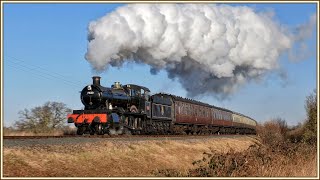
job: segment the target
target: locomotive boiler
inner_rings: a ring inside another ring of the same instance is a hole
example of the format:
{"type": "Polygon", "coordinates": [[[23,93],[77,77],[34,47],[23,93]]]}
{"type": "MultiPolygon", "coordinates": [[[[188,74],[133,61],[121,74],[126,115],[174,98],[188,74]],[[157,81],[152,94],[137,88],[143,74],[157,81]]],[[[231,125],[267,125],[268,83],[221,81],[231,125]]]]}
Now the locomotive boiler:
{"type": "Polygon", "coordinates": [[[84,106],[84,110],[111,109],[116,108],[121,111],[128,110],[132,112],[140,112],[144,109],[142,101],[149,98],[150,89],[140,86],[130,84],[122,86],[119,82],[115,82],[110,88],[106,87],[100,85],[100,81],[101,77],[97,76],[93,76],[93,83],[83,88],[81,92],[81,100],[84,106]]]}

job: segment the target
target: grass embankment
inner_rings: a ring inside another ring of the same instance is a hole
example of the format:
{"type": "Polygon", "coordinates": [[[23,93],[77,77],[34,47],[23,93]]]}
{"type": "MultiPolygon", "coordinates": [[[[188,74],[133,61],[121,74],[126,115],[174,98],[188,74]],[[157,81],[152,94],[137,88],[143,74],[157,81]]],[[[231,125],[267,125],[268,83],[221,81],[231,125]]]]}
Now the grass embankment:
{"type": "Polygon", "coordinates": [[[66,145],[43,146],[4,148],[3,171],[5,177],[12,177],[16,176],[23,177],[40,177],[44,176],[67,177],[74,176],[83,177],[98,176],[102,177],[115,176],[155,176],[165,169],[174,169],[181,175],[187,173],[189,169],[194,167],[192,164],[194,161],[203,157],[203,152],[214,150],[221,153],[225,153],[232,149],[236,152],[240,152],[246,150],[250,145],[254,144],[253,138],[247,137],[239,138],[215,138],[203,140],[165,140],[161,141],[157,140],[149,141],[105,141],[93,143],[66,145]]]}

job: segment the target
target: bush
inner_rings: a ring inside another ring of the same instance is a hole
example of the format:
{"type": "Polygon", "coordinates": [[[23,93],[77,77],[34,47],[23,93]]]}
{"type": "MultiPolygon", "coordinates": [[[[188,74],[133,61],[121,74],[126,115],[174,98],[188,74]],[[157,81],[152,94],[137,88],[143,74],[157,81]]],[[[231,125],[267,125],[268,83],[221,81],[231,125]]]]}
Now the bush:
{"type": "Polygon", "coordinates": [[[307,119],[307,121],[304,127],[304,132],[303,137],[304,141],[310,144],[315,145],[316,145],[317,139],[317,98],[316,90],[315,90],[308,96],[307,96],[305,104],[305,108],[308,116],[307,119]]]}
{"type": "Polygon", "coordinates": [[[260,138],[262,143],[266,145],[272,146],[276,146],[277,144],[277,143],[285,141],[286,133],[287,132],[283,132],[283,131],[280,124],[279,125],[278,121],[273,120],[271,121],[266,122],[262,125],[258,125],[257,128],[257,134],[260,138]]]}

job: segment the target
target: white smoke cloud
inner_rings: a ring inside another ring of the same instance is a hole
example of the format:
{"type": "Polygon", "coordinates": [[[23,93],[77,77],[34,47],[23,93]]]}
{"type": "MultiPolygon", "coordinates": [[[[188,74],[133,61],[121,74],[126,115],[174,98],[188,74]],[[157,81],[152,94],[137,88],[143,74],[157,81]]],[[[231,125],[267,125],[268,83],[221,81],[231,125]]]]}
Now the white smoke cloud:
{"type": "Polygon", "coordinates": [[[257,13],[249,7],[233,7],[226,5],[186,4],[182,5],[168,4],[133,4],[124,6],[89,24],[88,45],[88,50],[85,57],[95,69],[99,71],[106,70],[109,65],[120,67],[126,61],[133,61],[145,63],[151,66],[151,73],[155,73],[164,68],[168,73],[169,78],[176,78],[187,91],[189,97],[211,93],[223,97],[227,96],[249,81],[261,79],[266,73],[278,68],[278,60],[279,56],[290,49],[296,41],[300,41],[309,35],[314,24],[310,23],[300,27],[298,36],[295,36],[273,20],[270,13],[257,13]],[[307,28],[309,31],[301,31],[307,28]]]}

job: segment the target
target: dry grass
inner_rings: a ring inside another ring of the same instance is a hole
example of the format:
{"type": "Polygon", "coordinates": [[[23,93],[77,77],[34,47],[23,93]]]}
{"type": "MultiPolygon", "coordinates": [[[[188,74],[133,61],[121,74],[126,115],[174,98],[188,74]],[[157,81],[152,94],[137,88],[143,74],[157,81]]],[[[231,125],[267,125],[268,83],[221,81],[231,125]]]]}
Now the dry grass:
{"type": "Polygon", "coordinates": [[[120,141],[116,142],[108,141],[93,143],[66,145],[44,146],[4,148],[4,172],[4,176],[9,177],[41,177],[45,176],[64,177],[94,177],[98,176],[102,177],[115,176],[155,176],[157,172],[166,169],[175,169],[183,174],[193,167],[192,162],[202,157],[204,152],[213,149],[221,153],[225,153],[232,149],[236,152],[245,151],[250,145],[254,144],[252,138],[246,137],[233,139],[229,138],[198,140],[191,140],[177,141],[173,140],[153,141],[120,141]]]}

